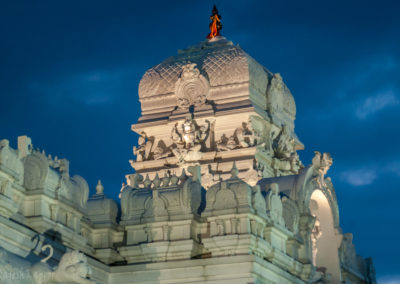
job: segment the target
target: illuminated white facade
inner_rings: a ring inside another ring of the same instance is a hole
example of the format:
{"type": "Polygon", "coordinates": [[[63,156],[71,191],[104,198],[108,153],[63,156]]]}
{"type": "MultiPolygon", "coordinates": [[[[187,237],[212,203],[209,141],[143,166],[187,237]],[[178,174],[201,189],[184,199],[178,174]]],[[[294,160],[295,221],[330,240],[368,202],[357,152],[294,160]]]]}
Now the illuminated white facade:
{"type": "Polygon", "coordinates": [[[215,37],[180,52],[145,72],[139,86],[139,97],[143,113],[132,129],[140,135],[138,145],[133,148],[135,158],[130,161],[135,173],[126,175],[127,181],[120,193],[121,217],[116,202],[106,197],[100,180],[94,196],[88,197],[89,189],[85,180],[78,176],[70,176],[68,160],[49,157],[42,151],[34,150],[28,137],[19,137],[17,149],[12,149],[7,140],[0,141],[0,283],[149,283],[376,283],[373,262],[356,255],[351,234],[341,233],[336,195],[331,179],[326,176],[333,160],[329,154],[316,152],[311,164],[304,167],[296,152],[304,148],[294,131],[296,108],[294,98],[279,74],[273,74],[234,44],[222,37],[215,37]]]}

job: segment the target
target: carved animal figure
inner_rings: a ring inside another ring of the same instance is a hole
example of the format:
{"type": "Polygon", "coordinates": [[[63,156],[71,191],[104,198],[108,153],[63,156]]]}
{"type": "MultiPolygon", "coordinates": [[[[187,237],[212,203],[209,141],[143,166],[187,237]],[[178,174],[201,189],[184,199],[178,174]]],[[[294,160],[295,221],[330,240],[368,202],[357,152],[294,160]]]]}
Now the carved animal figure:
{"type": "Polygon", "coordinates": [[[315,151],[315,155],[313,159],[312,160],[312,166],[314,169],[314,173],[316,177],[316,181],[320,188],[326,187],[327,185],[325,181],[325,176],[327,173],[330,167],[333,163],[333,160],[330,154],[331,153],[323,153],[321,156],[321,152],[315,151]]]}
{"type": "Polygon", "coordinates": [[[38,263],[31,267],[31,272],[32,276],[36,284],[57,283],[71,282],[81,284],[90,284],[95,282],[90,280],[86,278],[91,272],[90,268],[87,264],[87,260],[85,255],[75,250],[64,254],[61,259],[58,267],[54,270],[45,262],[52,257],[53,253],[53,249],[51,245],[46,245],[42,247],[42,252],[49,248],[50,252],[49,255],[38,263]]]}

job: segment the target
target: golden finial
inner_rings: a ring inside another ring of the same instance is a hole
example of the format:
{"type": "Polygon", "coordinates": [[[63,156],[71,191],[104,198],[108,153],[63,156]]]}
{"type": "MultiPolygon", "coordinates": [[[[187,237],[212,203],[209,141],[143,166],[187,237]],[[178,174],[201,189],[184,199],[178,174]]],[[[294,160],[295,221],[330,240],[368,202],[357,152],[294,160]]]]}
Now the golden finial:
{"type": "Polygon", "coordinates": [[[220,35],[220,32],[219,32],[222,28],[221,20],[221,16],[218,13],[218,11],[215,4],[213,7],[212,14],[210,17],[211,23],[209,24],[210,32],[207,37],[209,39],[211,39],[220,35]]]}

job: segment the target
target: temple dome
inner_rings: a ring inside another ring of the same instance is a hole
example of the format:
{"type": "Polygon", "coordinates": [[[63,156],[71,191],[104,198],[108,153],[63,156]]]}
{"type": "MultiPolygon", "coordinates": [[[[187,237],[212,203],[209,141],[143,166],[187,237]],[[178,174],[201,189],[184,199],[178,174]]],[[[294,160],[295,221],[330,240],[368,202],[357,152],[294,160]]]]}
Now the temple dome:
{"type": "MultiPolygon", "coordinates": [[[[170,57],[159,64],[149,69],[143,76],[139,85],[139,96],[142,106],[142,115],[172,111],[179,103],[178,85],[184,69],[189,64],[193,65],[191,68],[199,73],[203,81],[200,93],[206,97],[207,101],[212,101],[215,105],[238,104],[245,104],[249,105],[249,101],[260,108],[267,111],[268,105],[267,92],[271,86],[271,82],[276,76],[256,61],[239,47],[223,37],[218,37],[211,40],[206,40],[184,50],[179,50],[178,55],[170,57]]],[[[278,103],[283,104],[282,109],[288,109],[289,120],[294,120],[295,112],[295,105],[293,97],[287,87],[283,84],[284,90],[278,103]]],[[[190,91],[194,92],[193,87],[190,91]]]]}
{"type": "Polygon", "coordinates": [[[260,65],[237,45],[233,45],[231,41],[222,38],[215,41],[203,41],[198,44],[187,49],[178,51],[178,55],[170,57],[159,64],[149,69],[142,78],[139,85],[139,96],[141,99],[158,95],[172,93],[174,92],[175,84],[181,73],[182,67],[189,62],[198,64],[196,65],[208,79],[211,87],[221,86],[248,82],[250,78],[249,70],[254,69],[258,69],[262,71],[263,75],[267,77],[272,75],[269,71],[260,65]]]}
{"type": "Polygon", "coordinates": [[[104,195],[104,188],[99,179],[96,189],[96,193],[88,199],[87,204],[87,216],[93,224],[115,224],[116,222],[118,211],[118,207],[115,201],[111,199],[104,195]]]}

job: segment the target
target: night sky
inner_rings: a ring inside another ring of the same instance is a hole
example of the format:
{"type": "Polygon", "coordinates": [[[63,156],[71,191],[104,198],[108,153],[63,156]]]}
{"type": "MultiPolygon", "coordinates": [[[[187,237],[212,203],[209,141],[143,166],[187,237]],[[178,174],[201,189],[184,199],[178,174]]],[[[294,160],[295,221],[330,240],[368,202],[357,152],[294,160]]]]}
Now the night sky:
{"type": "MultiPolygon", "coordinates": [[[[399,243],[400,223],[399,203],[400,195],[400,157],[399,132],[400,104],[400,1],[294,1],[215,1],[222,16],[222,33],[272,72],[280,73],[293,94],[297,105],[296,133],[306,148],[299,153],[304,165],[310,165],[314,150],[331,153],[335,162],[329,172],[337,193],[343,233],[352,232],[358,255],[373,257],[379,283],[400,283],[400,247],[399,243]]],[[[133,158],[132,148],[137,142],[137,136],[130,131],[130,125],[136,122],[140,114],[140,105],[138,101],[138,83],[146,70],[182,49],[205,40],[213,1],[37,1],[0,1],[0,139],[7,138],[15,149],[18,135],[29,135],[35,148],[45,149],[47,153],[70,160],[70,173],[82,175],[88,182],[92,193],[99,177],[103,182],[106,194],[116,199],[126,174],[134,172],[127,161],[133,158]]]]}

